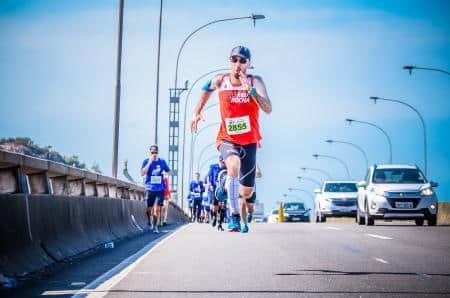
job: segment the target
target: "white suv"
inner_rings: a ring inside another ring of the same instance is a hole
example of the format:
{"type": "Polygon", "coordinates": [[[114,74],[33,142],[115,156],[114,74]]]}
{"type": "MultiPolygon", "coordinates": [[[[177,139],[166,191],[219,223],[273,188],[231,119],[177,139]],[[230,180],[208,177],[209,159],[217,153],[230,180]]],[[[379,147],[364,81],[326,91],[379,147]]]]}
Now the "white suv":
{"type": "Polygon", "coordinates": [[[439,185],[433,182],[428,182],[425,176],[416,165],[400,165],[388,164],[386,165],[375,165],[370,167],[367,173],[365,180],[358,183],[358,197],[357,222],[361,225],[373,225],[375,219],[404,219],[415,220],[416,225],[422,226],[426,218],[429,226],[434,226],[437,222],[437,197],[432,188],[439,185]]]}
{"type": "Polygon", "coordinates": [[[356,209],[357,193],[358,189],[356,181],[325,181],[320,189],[315,189],[315,210],[316,222],[325,222],[327,217],[356,216],[356,209]]]}

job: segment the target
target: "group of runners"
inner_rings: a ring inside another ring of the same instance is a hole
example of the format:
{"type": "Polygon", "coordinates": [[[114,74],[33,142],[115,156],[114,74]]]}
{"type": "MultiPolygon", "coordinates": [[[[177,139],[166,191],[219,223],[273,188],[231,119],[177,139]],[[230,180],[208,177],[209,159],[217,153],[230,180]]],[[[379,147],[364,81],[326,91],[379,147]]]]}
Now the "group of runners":
{"type": "MultiPolygon", "coordinates": [[[[209,170],[203,181],[200,178],[200,173],[195,173],[194,178],[191,182],[189,188],[189,193],[187,197],[190,217],[192,222],[211,224],[219,230],[224,231],[223,224],[228,222],[228,229],[235,231],[239,230],[233,224],[228,203],[227,180],[227,171],[225,163],[221,155],[217,163],[210,165],[209,170]]],[[[252,197],[246,200],[242,209],[243,215],[246,219],[242,228],[240,231],[244,233],[248,232],[248,225],[252,220],[252,216],[254,209],[254,205],[257,193],[253,192],[252,197]]]]}
{"type": "MultiPolygon", "coordinates": [[[[228,210],[229,216],[228,224],[230,232],[249,232],[248,223],[251,219],[252,210],[256,195],[254,191],[256,172],[256,151],[260,146],[261,136],[259,122],[259,109],[268,114],[272,112],[272,105],[267,93],[264,82],[260,76],[247,74],[247,71],[251,65],[251,57],[250,50],[242,45],[233,48],[229,57],[230,68],[229,72],[217,75],[206,83],[203,87],[201,96],[193,115],[190,128],[192,133],[197,133],[199,123],[205,120],[201,113],[212,93],[218,90],[221,123],[216,140],[216,145],[220,156],[219,163],[211,166],[204,182],[200,181],[200,174],[196,173],[194,179],[190,184],[189,198],[192,202],[192,216],[195,220],[210,220],[213,225],[225,218],[224,210],[228,210]],[[224,175],[218,175],[225,168],[224,175]],[[205,204],[203,204],[205,191],[205,204]],[[206,211],[209,206],[211,211],[206,211]],[[201,215],[203,210],[203,219],[201,215]]],[[[168,173],[169,169],[165,161],[151,155],[151,163],[148,158],[143,162],[141,174],[146,177],[146,195],[149,217],[149,224],[154,225],[153,218],[159,219],[156,214],[160,208],[156,208],[155,213],[152,206],[157,202],[164,201],[162,191],[164,190],[163,173],[168,173]]]]}

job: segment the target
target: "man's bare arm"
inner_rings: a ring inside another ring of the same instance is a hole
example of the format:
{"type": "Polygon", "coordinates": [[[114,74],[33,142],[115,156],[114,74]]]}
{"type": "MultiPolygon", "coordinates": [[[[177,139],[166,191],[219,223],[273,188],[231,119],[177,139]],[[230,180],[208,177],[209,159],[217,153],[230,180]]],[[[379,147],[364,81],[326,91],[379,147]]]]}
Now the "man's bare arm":
{"type": "Polygon", "coordinates": [[[149,161],[144,168],[141,169],[141,176],[145,176],[147,173],[149,169],[151,163],[150,159],[149,161]]]}
{"type": "Polygon", "coordinates": [[[197,132],[198,124],[199,120],[204,120],[202,116],[201,117],[201,112],[209,99],[212,93],[213,92],[218,88],[220,84],[219,83],[218,76],[216,76],[213,80],[209,81],[205,86],[209,86],[208,87],[206,91],[204,86],[201,96],[201,97],[195,108],[193,117],[191,121],[191,132],[197,132]]]}
{"type": "Polygon", "coordinates": [[[258,105],[265,113],[270,114],[272,111],[272,105],[266,90],[265,85],[261,77],[257,76],[255,76],[253,83],[255,90],[256,88],[256,93],[251,94],[251,97],[256,101],[258,105]]]}

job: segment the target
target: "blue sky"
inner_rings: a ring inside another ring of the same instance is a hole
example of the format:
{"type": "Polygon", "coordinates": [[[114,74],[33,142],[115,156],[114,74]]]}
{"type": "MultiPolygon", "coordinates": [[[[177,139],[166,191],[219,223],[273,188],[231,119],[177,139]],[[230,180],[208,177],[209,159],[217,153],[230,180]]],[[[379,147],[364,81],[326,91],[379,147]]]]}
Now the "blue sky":
{"type": "MultiPolygon", "coordinates": [[[[441,184],[437,190],[440,200],[450,200],[450,132],[449,76],[438,73],[418,71],[411,76],[400,68],[406,64],[450,69],[449,1],[168,1],[164,2],[164,13],[161,57],[160,112],[159,134],[162,156],[167,157],[168,131],[168,88],[173,86],[176,54],[183,39],[194,29],[212,20],[259,13],[267,16],[254,27],[248,20],[217,24],[204,29],[187,42],[181,57],[179,81],[194,81],[204,73],[227,66],[227,58],[231,48],[241,43],[252,49],[254,72],[263,76],[274,107],[271,116],[260,115],[264,139],[257,159],[264,176],[258,183],[258,196],[266,205],[266,212],[291,186],[312,190],[314,186],[308,182],[298,183],[295,177],[303,173],[299,169],[301,165],[326,169],[339,179],[346,174],[340,165],[332,161],[313,159],[312,153],[334,155],[346,161],[354,179],[360,179],[366,169],[361,155],[350,147],[326,144],[324,140],[331,138],[353,142],[365,149],[371,163],[387,162],[388,152],[386,141],[380,133],[367,127],[356,125],[348,126],[343,120],[348,117],[376,123],[384,128],[392,138],[394,163],[416,163],[423,168],[423,141],[420,123],[416,115],[403,106],[381,102],[375,106],[367,97],[373,95],[404,100],[421,110],[427,124],[429,139],[429,178],[441,184]]],[[[78,154],[85,163],[98,162],[104,173],[109,174],[111,166],[113,101],[114,97],[117,14],[117,1],[68,1],[0,1],[0,137],[28,136],[41,145],[51,145],[62,154],[78,154]]],[[[139,167],[154,137],[154,125],[156,50],[159,1],[125,1],[121,115],[119,161],[128,159],[131,174],[137,178],[139,167]]],[[[215,128],[207,130],[198,137],[198,151],[215,138],[215,128]]],[[[200,84],[192,90],[189,116],[200,93],[200,84]]],[[[206,125],[217,121],[218,109],[205,113],[206,125]]],[[[321,180],[320,174],[310,173],[309,177],[321,180]]],[[[204,158],[216,154],[211,148],[204,158]]]]}

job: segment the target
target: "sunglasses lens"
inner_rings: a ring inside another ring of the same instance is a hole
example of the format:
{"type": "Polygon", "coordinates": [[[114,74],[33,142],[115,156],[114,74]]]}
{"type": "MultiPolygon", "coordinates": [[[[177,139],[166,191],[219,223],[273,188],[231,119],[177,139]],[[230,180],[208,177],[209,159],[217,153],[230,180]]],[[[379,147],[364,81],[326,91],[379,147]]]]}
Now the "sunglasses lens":
{"type": "Polygon", "coordinates": [[[151,152],[151,154],[158,154],[158,152],[151,152]]]}
{"type": "Polygon", "coordinates": [[[231,57],[231,59],[230,59],[232,63],[236,63],[239,62],[241,64],[246,64],[248,60],[247,59],[234,56],[235,57],[231,57]]]}

